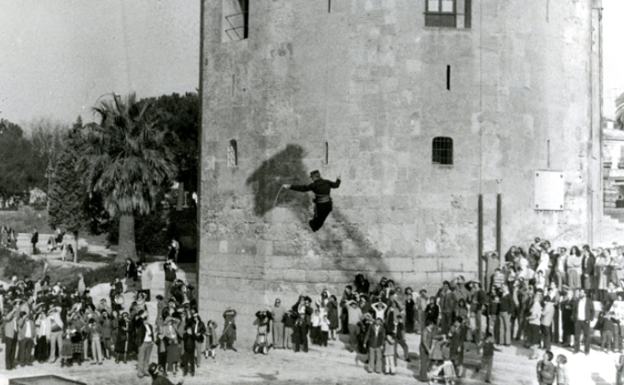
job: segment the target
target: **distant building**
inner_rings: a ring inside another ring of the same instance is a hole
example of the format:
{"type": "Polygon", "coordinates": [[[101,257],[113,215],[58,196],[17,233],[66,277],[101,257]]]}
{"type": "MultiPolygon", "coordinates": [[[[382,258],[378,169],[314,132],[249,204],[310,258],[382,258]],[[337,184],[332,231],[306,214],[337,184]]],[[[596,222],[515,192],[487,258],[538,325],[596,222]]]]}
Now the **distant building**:
{"type": "Polygon", "coordinates": [[[435,286],[460,274],[478,279],[480,254],[485,250],[505,251],[512,245],[526,246],[536,236],[561,244],[601,242],[602,211],[600,1],[482,0],[256,1],[222,0],[203,3],[203,108],[200,212],[199,309],[214,319],[228,306],[233,306],[250,326],[255,312],[279,296],[287,306],[302,292],[313,296],[325,287],[338,296],[358,271],[377,281],[382,275],[412,287],[435,286]],[[280,190],[281,183],[308,184],[308,172],[316,168],[329,180],[341,175],[344,184],[333,192],[334,210],[322,230],[312,234],[307,224],[312,208],[310,195],[280,190]]]}

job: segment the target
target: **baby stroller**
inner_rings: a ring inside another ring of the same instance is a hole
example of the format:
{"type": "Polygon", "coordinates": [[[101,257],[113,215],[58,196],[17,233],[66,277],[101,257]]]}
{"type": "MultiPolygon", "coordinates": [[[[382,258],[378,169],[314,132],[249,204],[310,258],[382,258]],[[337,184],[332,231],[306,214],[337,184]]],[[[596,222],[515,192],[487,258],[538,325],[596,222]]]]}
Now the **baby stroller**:
{"type": "Polygon", "coordinates": [[[433,345],[428,376],[430,380],[429,385],[438,384],[454,385],[457,377],[453,363],[449,360],[450,353],[448,343],[446,340],[439,341],[435,340],[433,345]]]}
{"type": "Polygon", "coordinates": [[[267,311],[259,311],[255,314],[257,318],[254,324],[257,324],[257,334],[256,339],[253,346],[253,352],[256,354],[261,353],[267,355],[269,351],[271,345],[268,340],[268,333],[270,329],[269,327],[272,320],[272,313],[267,311]]]}

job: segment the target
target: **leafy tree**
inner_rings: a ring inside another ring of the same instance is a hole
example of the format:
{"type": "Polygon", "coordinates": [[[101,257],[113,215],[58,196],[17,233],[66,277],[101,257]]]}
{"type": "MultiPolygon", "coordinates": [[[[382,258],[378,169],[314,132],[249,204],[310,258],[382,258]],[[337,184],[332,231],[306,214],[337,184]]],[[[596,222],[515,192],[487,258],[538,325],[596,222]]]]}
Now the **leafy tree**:
{"type": "Polygon", "coordinates": [[[2,118],[0,121],[0,196],[7,198],[13,195],[19,195],[24,194],[33,183],[35,179],[32,174],[31,163],[32,163],[31,148],[30,142],[25,138],[24,133],[21,127],[2,118]]]}
{"type": "Polygon", "coordinates": [[[33,182],[31,187],[38,187],[49,193],[51,180],[54,176],[54,168],[59,156],[64,150],[65,140],[67,135],[70,130],[67,124],[47,118],[39,118],[27,124],[28,139],[31,144],[32,155],[30,167],[33,172],[33,182]]]}
{"type": "Polygon", "coordinates": [[[75,238],[74,257],[74,262],[78,263],[78,238],[81,231],[86,228],[88,221],[85,208],[87,204],[88,198],[86,187],[81,179],[77,176],[76,172],[80,156],[80,151],[85,147],[81,136],[82,122],[80,116],[67,136],[65,151],[61,153],[55,167],[55,173],[52,179],[48,198],[49,206],[49,220],[52,228],[62,228],[73,234],[75,238]]]}
{"type": "Polygon", "coordinates": [[[88,192],[99,194],[102,199],[103,206],[110,216],[119,218],[119,251],[116,261],[122,261],[126,258],[136,259],[134,224],[135,215],[148,215],[156,205],[163,189],[168,187],[177,172],[173,153],[169,147],[174,140],[170,131],[163,126],[161,113],[148,102],[138,103],[134,92],[124,99],[117,95],[112,95],[112,99],[103,99],[93,110],[100,117],[100,122],[87,125],[83,130],[86,145],[79,163],[79,171],[83,176],[88,192]]]}
{"type": "Polygon", "coordinates": [[[199,154],[198,149],[199,127],[199,99],[197,93],[186,93],[183,95],[176,93],[169,95],[165,95],[155,98],[144,99],[141,101],[150,103],[160,110],[163,114],[163,119],[168,128],[175,134],[175,139],[170,145],[175,155],[175,159],[178,169],[178,173],[176,179],[179,183],[180,188],[178,194],[183,197],[185,190],[192,193],[197,191],[198,167],[199,154]]]}

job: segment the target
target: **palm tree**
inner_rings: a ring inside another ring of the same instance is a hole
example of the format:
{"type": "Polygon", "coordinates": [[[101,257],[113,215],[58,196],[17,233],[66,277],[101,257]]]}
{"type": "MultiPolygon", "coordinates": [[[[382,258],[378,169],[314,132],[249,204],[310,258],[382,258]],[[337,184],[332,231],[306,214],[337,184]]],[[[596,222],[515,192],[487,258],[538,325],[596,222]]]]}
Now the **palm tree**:
{"type": "Polygon", "coordinates": [[[104,208],[110,216],[119,218],[119,249],[116,262],[122,261],[126,258],[136,259],[136,253],[134,229],[134,215],[148,215],[158,202],[162,192],[176,174],[176,169],[171,144],[176,139],[170,131],[163,126],[160,112],[152,107],[149,102],[137,102],[135,93],[131,93],[123,100],[118,94],[112,94],[112,98],[102,100],[93,109],[94,113],[99,116],[101,122],[88,124],[83,131],[87,142],[86,148],[81,158],[79,169],[89,191],[102,196],[104,208]]]}

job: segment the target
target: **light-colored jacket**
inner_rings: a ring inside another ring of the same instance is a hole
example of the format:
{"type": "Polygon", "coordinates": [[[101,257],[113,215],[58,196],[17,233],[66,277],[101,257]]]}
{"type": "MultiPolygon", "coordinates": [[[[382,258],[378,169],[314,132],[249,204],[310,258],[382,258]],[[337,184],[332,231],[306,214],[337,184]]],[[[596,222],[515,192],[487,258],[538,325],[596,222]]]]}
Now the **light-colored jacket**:
{"type": "Polygon", "coordinates": [[[543,307],[541,316],[540,320],[540,324],[546,326],[551,326],[552,324],[553,319],[554,315],[554,304],[551,302],[545,302],[543,307]]]}

